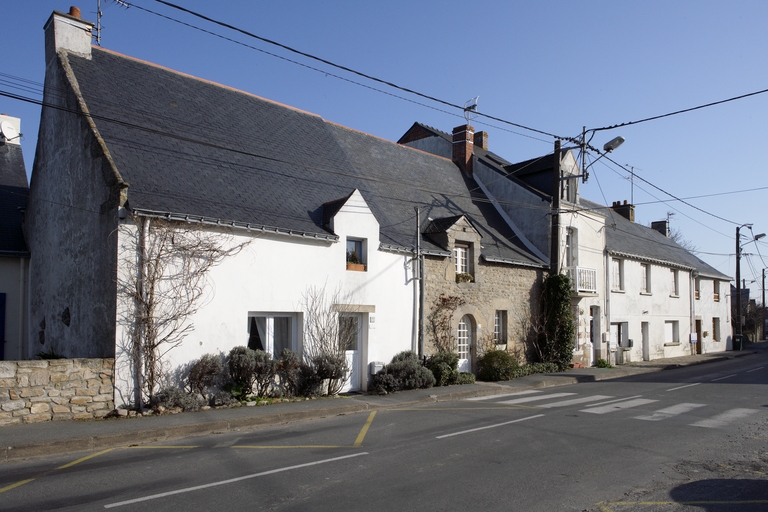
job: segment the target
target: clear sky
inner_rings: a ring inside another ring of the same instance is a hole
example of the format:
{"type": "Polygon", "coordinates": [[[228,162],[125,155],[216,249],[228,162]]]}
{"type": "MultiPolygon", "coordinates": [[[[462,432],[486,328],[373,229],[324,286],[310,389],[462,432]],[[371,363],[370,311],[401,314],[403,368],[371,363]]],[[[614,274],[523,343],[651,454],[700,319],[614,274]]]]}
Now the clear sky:
{"type": "MultiPolygon", "coordinates": [[[[635,121],[767,89],[768,1],[739,1],[482,1],[345,1],[175,0],[176,4],[313,55],[456,105],[479,95],[479,112],[555,135],[572,138],[587,129],[635,121]]],[[[610,156],[619,164],[633,166],[637,175],[654,186],[636,179],[632,188],[627,172],[603,159],[592,167],[589,182],[581,187],[582,196],[603,204],[634,198],[637,222],[645,224],[671,216],[671,226],[699,249],[699,256],[720,271],[735,277],[735,228],[744,223],[754,224],[752,234],[747,228],[741,274],[760,302],[762,269],[768,266],[768,237],[758,243],[746,243],[753,234],[768,232],[763,200],[768,193],[765,150],[768,139],[768,92],[747,98],[670,117],[596,133],[591,144],[598,147],[619,134],[627,141],[610,156]],[[674,200],[665,191],[696,207],[674,200]]],[[[416,120],[448,132],[464,121],[460,111],[344,72],[185,14],[153,0],[129,0],[134,4],[257,48],[245,47],[143,11],[102,0],[102,47],[240,89],[317,114],[328,120],[395,142],[416,120]]],[[[67,11],[76,2],[87,20],[96,21],[97,0],[1,0],[0,92],[40,99],[44,72],[43,26],[53,10],[67,11]]],[[[472,125],[489,133],[489,149],[515,163],[553,151],[553,137],[477,117],[472,125]]],[[[0,96],[0,112],[22,118],[22,142],[28,173],[32,169],[41,107],[0,96]]]]}

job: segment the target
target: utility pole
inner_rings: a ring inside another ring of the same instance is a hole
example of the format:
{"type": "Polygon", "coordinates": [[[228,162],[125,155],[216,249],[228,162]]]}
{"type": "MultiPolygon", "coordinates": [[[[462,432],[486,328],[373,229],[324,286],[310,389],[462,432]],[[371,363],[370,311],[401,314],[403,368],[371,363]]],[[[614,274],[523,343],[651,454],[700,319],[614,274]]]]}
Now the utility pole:
{"type": "Polygon", "coordinates": [[[559,213],[560,207],[561,183],[561,140],[556,140],[554,144],[553,169],[552,209],[551,214],[550,259],[550,274],[553,275],[559,274],[560,270],[559,258],[560,248],[559,242],[560,238],[559,213]]]}
{"type": "MultiPolygon", "coordinates": [[[[741,254],[740,231],[741,226],[736,228],[736,326],[733,340],[738,342],[739,349],[741,348],[742,340],[742,324],[741,301],[741,286],[740,263],[741,254]]],[[[734,345],[733,350],[737,349],[734,345]]]]}

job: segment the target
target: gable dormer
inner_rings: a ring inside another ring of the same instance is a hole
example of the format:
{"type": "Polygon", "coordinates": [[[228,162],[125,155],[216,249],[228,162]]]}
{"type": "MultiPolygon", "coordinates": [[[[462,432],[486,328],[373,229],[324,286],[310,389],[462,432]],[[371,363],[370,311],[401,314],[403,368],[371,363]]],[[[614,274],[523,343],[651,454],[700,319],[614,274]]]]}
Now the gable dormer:
{"type": "Polygon", "coordinates": [[[375,255],[379,242],[379,224],[359,190],[355,189],[349,196],[323,204],[323,224],[325,228],[338,236],[343,245],[344,254],[338,258],[340,265],[343,261],[349,271],[367,271],[375,261],[375,255]]]}
{"type": "Polygon", "coordinates": [[[477,282],[477,270],[481,249],[481,236],[479,232],[465,215],[436,219],[429,223],[423,234],[451,253],[451,259],[452,265],[446,266],[445,279],[459,283],[477,282]]]}

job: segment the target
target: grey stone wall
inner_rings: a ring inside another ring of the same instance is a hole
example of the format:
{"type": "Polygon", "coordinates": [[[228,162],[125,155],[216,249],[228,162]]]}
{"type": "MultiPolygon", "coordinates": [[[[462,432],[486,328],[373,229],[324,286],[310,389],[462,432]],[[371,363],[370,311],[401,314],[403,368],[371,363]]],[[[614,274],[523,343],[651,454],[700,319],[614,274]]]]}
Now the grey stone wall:
{"type": "Polygon", "coordinates": [[[13,361],[0,361],[0,426],[56,420],[76,420],[102,418],[114,409],[114,359],[53,359],[47,360],[13,361]]]}

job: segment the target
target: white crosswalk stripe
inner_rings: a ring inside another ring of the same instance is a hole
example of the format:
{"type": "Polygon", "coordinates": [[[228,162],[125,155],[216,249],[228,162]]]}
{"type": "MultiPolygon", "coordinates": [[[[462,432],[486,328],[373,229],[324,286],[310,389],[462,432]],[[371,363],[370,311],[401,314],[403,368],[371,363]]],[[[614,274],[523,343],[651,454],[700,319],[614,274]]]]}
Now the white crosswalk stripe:
{"type": "Polygon", "coordinates": [[[662,409],[659,410],[650,415],[638,416],[634,418],[637,419],[651,421],[658,421],[689,412],[697,408],[706,406],[705,404],[685,403],[681,403],[673,406],[662,409]]]}
{"type": "Polygon", "coordinates": [[[697,422],[690,424],[692,426],[707,428],[721,428],[726,426],[734,421],[744,418],[758,412],[757,410],[740,408],[730,410],[706,420],[701,420],[697,422]]]}
{"type": "Polygon", "coordinates": [[[588,409],[584,409],[579,412],[582,412],[597,414],[604,414],[617,411],[618,410],[627,409],[651,403],[657,402],[658,400],[635,398],[635,399],[612,403],[607,405],[593,407],[588,409]]]}
{"type": "Polygon", "coordinates": [[[537,390],[527,390],[523,391],[490,395],[477,397],[467,398],[466,401],[477,401],[490,400],[499,398],[503,398],[512,396],[516,396],[532,394],[541,393],[541,391],[537,390]]]}
{"type": "Polygon", "coordinates": [[[563,407],[591,402],[613,398],[613,396],[597,395],[590,396],[584,397],[567,400],[551,403],[546,404],[538,405],[538,407],[545,408],[550,408],[563,407]]]}
{"type": "Polygon", "coordinates": [[[554,394],[531,396],[509,400],[499,402],[505,404],[516,404],[527,403],[537,401],[574,395],[576,393],[554,393],[554,394]]]}

